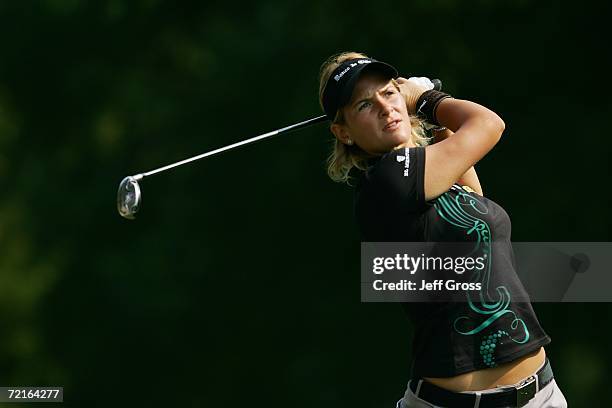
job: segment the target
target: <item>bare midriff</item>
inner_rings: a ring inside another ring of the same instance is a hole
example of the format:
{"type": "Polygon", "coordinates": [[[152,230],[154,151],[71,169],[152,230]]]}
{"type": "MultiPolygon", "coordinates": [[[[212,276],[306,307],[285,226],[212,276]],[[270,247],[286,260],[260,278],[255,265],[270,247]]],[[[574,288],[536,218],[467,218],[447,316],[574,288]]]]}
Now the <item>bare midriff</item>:
{"type": "Polygon", "coordinates": [[[475,391],[488,389],[503,385],[513,385],[534,374],[543,364],[545,360],[545,352],[543,346],[539,350],[508,363],[502,364],[496,367],[469,372],[452,377],[438,378],[425,377],[424,379],[431,383],[448,390],[456,392],[467,391],[475,391]]]}

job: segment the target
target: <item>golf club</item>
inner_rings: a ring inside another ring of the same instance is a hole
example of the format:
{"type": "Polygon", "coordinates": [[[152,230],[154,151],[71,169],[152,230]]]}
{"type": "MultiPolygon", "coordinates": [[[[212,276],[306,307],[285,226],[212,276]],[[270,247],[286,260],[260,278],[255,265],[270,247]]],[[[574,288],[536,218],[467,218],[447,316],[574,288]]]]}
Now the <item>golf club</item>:
{"type": "MultiPolygon", "coordinates": [[[[125,177],[120,183],[117,195],[117,208],[120,215],[127,219],[135,219],[135,215],[139,210],[142,199],[142,194],[138,182],[144,178],[213,155],[260,140],[292,131],[300,129],[329,120],[326,115],[322,115],[291,125],[245,140],[180,161],[160,168],[131,176],[125,177]]],[[[441,80],[435,79],[431,79],[435,89],[440,90],[442,86],[441,80]]]]}
{"type": "Polygon", "coordinates": [[[179,166],[241,146],[260,140],[317,124],[328,120],[327,116],[323,115],[318,117],[313,118],[276,130],[242,141],[217,149],[150,171],[126,177],[121,182],[118,189],[117,198],[117,208],[120,215],[127,219],[134,219],[136,214],[139,210],[142,198],[141,190],[138,182],[146,177],[166,171],[179,166]]]}

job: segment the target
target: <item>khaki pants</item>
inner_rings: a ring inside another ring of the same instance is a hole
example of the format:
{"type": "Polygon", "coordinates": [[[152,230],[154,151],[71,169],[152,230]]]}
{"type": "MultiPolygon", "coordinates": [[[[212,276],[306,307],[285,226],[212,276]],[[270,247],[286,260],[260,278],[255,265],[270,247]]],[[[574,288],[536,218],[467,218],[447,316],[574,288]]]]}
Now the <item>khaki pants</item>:
{"type": "MultiPolygon", "coordinates": [[[[553,378],[551,382],[537,392],[534,397],[524,408],[567,408],[567,403],[563,394],[553,378]]],[[[417,397],[408,386],[404,396],[397,404],[397,408],[444,408],[436,406],[417,397]]],[[[482,394],[494,392],[506,387],[501,387],[480,391],[482,394]]]]}

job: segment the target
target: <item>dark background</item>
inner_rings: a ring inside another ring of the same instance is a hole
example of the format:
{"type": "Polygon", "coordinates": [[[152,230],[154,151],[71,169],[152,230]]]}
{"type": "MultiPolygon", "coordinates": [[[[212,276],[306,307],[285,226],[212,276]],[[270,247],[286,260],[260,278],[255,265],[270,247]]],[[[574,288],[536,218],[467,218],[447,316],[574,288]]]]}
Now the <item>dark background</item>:
{"type": "MultiPolygon", "coordinates": [[[[503,205],[512,218],[514,241],[610,241],[609,135],[610,101],[609,2],[529,1],[305,1],[213,2],[48,0],[0,3],[0,385],[62,385],[69,406],[294,407],[393,407],[409,378],[411,328],[398,305],[359,303],[359,238],[352,219],[352,189],[327,180],[324,163],[332,140],[324,125],[261,142],[142,181],[143,205],[137,221],[122,220],[115,210],[116,189],[122,177],[151,169],[320,114],[317,98],[319,64],[333,53],[352,49],[393,64],[405,75],[441,77],[448,93],[492,107],[507,123],[501,143],[477,166],[485,194],[503,205]]],[[[534,304],[541,323],[554,340],[547,348],[558,382],[572,407],[587,407],[607,387],[605,370],[610,366],[609,340],[612,307],[608,304],[565,304],[534,304]]]]}

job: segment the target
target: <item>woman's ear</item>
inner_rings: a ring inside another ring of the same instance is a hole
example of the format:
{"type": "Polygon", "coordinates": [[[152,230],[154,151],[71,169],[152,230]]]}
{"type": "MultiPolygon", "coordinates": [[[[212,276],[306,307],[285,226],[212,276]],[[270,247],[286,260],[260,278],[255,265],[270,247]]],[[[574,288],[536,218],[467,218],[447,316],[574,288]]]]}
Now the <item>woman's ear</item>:
{"type": "Polygon", "coordinates": [[[350,134],[346,126],[342,124],[333,123],[330,127],[331,131],[338,140],[344,144],[348,145],[352,145],[354,143],[352,139],[350,138],[350,134]]]}

